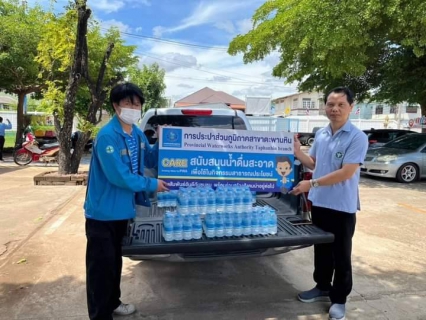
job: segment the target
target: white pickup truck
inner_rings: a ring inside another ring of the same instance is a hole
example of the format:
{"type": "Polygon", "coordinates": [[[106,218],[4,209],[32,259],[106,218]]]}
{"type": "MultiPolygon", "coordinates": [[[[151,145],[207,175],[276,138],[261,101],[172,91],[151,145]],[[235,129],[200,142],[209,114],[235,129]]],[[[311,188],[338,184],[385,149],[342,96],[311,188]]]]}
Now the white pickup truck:
{"type": "MultiPolygon", "coordinates": [[[[128,234],[123,243],[123,256],[136,260],[194,261],[203,260],[275,255],[321,243],[329,243],[334,241],[334,236],[311,224],[301,223],[303,219],[301,214],[302,202],[300,197],[279,193],[257,193],[255,205],[270,206],[276,210],[278,218],[278,233],[274,235],[263,235],[216,238],[207,238],[204,234],[200,240],[166,242],[162,236],[162,222],[164,209],[157,207],[155,194],[153,196],[151,208],[137,207],[137,216],[129,226],[128,234]]],[[[243,112],[224,107],[199,105],[185,108],[153,109],[147,111],[144,115],[140,126],[147,136],[152,145],[156,142],[155,130],[160,125],[169,125],[183,127],[194,127],[251,130],[251,126],[243,112]]],[[[301,164],[295,161],[295,181],[302,179],[301,164]]],[[[146,174],[156,175],[152,171],[146,174]]]]}

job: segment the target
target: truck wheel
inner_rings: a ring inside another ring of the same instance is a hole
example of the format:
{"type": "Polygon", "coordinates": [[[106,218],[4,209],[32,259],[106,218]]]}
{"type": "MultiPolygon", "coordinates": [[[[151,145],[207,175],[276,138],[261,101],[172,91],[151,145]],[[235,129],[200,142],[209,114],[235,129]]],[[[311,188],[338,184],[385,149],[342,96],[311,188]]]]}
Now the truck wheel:
{"type": "Polygon", "coordinates": [[[307,145],[312,146],[314,142],[315,139],[313,137],[309,137],[311,138],[308,138],[307,143],[307,145]]]}
{"type": "Polygon", "coordinates": [[[399,169],[396,176],[397,181],[403,183],[410,183],[417,180],[419,175],[419,170],[416,164],[412,163],[407,163],[403,165],[399,168],[399,169]]]}

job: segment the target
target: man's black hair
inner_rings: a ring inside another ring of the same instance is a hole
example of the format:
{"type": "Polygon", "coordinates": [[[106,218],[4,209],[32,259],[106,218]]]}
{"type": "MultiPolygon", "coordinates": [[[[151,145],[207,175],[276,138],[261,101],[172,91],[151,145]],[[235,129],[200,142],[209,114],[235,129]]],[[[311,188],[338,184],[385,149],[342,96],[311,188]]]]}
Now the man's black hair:
{"type": "Polygon", "coordinates": [[[341,93],[345,95],[346,95],[347,100],[350,105],[353,104],[354,100],[354,95],[352,91],[349,88],[345,87],[337,87],[333,89],[324,97],[324,102],[326,105],[327,101],[327,100],[330,94],[335,93],[341,93]]]}
{"type": "Polygon", "coordinates": [[[127,82],[125,83],[119,84],[114,87],[111,91],[110,96],[110,102],[113,107],[113,103],[115,103],[119,104],[120,101],[124,99],[130,99],[133,104],[134,102],[134,97],[138,97],[142,105],[146,102],[145,101],[142,90],[136,85],[132,83],[127,82]]]}
{"type": "Polygon", "coordinates": [[[0,117],[0,123],[4,120],[2,119],[4,118],[0,117]]]}
{"type": "Polygon", "coordinates": [[[292,163],[289,157],[285,156],[280,156],[276,158],[276,162],[279,163],[287,162],[291,165],[292,163]]]}

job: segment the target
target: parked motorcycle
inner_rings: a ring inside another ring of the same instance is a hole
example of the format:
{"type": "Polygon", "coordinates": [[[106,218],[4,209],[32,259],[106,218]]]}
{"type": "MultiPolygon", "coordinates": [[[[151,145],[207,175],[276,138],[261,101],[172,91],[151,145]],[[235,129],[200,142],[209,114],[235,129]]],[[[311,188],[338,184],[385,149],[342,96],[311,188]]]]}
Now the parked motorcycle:
{"type": "Polygon", "coordinates": [[[27,165],[33,161],[39,161],[47,163],[52,162],[58,162],[59,149],[60,149],[58,142],[47,144],[40,146],[33,134],[30,131],[26,136],[26,141],[22,143],[22,147],[15,151],[14,156],[14,162],[21,166],[27,165]]]}

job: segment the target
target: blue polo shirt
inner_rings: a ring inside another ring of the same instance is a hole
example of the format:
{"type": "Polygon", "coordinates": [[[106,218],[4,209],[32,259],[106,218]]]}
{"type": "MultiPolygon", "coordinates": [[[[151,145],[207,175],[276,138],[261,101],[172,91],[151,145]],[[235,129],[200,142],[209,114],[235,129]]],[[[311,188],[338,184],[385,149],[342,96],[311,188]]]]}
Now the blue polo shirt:
{"type": "Polygon", "coordinates": [[[1,124],[0,122],[0,136],[5,136],[5,130],[7,129],[11,129],[12,127],[12,125],[9,120],[5,120],[9,123],[7,124],[2,122],[1,124]]]}
{"type": "MultiPolygon", "coordinates": [[[[316,159],[316,164],[313,173],[313,178],[318,179],[330,173],[342,168],[343,164],[362,164],[364,160],[368,147],[368,139],[366,134],[355,126],[348,120],[342,128],[333,135],[330,125],[317,131],[315,137],[315,141],[309,152],[310,156],[316,159]]],[[[310,189],[308,199],[316,206],[322,207],[345,212],[353,214],[360,210],[359,191],[360,168],[350,179],[333,185],[327,186],[321,186],[310,189]]]]}

